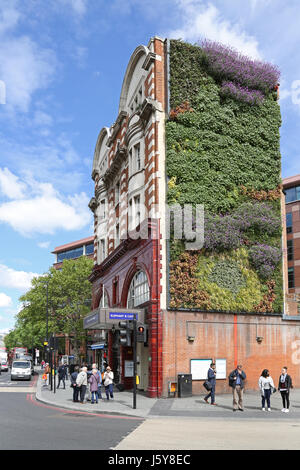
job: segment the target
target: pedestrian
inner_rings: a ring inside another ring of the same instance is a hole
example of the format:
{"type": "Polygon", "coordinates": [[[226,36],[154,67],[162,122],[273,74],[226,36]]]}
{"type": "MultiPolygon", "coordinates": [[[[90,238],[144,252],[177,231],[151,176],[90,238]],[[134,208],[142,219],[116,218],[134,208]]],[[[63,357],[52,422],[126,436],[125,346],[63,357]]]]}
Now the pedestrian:
{"type": "Polygon", "coordinates": [[[98,369],[96,364],[94,363],[92,366],[93,369],[97,369],[96,370],[99,377],[98,390],[98,398],[102,400],[102,394],[101,390],[102,382],[102,375],[100,371],[98,369]]]}
{"type": "Polygon", "coordinates": [[[98,403],[98,386],[100,381],[99,376],[97,369],[92,369],[92,373],[88,381],[90,383],[91,399],[91,404],[94,404],[94,402],[98,403]]]}
{"type": "Polygon", "coordinates": [[[79,402],[79,398],[78,400],[80,389],[77,385],[76,381],[79,371],[79,366],[75,365],[74,370],[70,376],[71,383],[70,387],[71,386],[73,390],[73,402],[79,402]]]}
{"type": "Polygon", "coordinates": [[[283,409],[280,411],[284,412],[289,413],[290,401],[289,397],[290,389],[293,388],[291,376],[287,374],[287,368],[285,365],[282,369],[282,372],[279,378],[278,390],[279,390],[281,395],[283,404],[283,409]]]}
{"type": "Polygon", "coordinates": [[[80,403],[83,404],[84,402],[86,392],[87,388],[87,367],[82,367],[80,372],[79,372],[77,377],[76,379],[76,383],[78,387],[80,390],[80,403]]]}
{"type": "Polygon", "coordinates": [[[114,374],[110,367],[108,366],[104,374],[104,382],[106,397],[108,401],[110,399],[108,398],[114,399],[113,390],[113,384],[114,374]]]}
{"type": "Polygon", "coordinates": [[[208,394],[205,396],[204,400],[208,405],[208,399],[211,398],[211,405],[216,405],[215,398],[216,377],[217,372],[216,369],[216,365],[213,361],[210,365],[210,367],[208,370],[207,377],[207,381],[210,383],[211,387],[211,388],[208,394]]]}
{"type": "Polygon", "coordinates": [[[51,371],[49,365],[49,363],[46,363],[45,366],[44,374],[45,373],[47,377],[46,382],[46,384],[48,380],[48,386],[50,383],[50,379],[49,375],[51,371]]]}
{"type": "Polygon", "coordinates": [[[45,369],[44,368],[45,362],[43,359],[41,362],[41,370],[45,369]]]}
{"type": "Polygon", "coordinates": [[[230,373],[229,378],[229,386],[232,387],[233,397],[233,409],[234,413],[237,409],[244,412],[243,403],[244,382],[246,379],[246,375],[244,371],[242,369],[242,365],[237,365],[237,368],[230,373]]]}
{"type": "Polygon", "coordinates": [[[265,369],[264,368],[258,382],[261,393],[262,401],[262,411],[265,411],[265,403],[267,400],[268,411],[271,411],[271,406],[270,401],[271,393],[276,391],[273,380],[269,373],[269,370],[265,369]]]}
{"type": "MultiPolygon", "coordinates": [[[[86,368],[87,366],[87,379],[89,380],[90,376],[91,378],[92,371],[92,367],[91,365],[86,363],[85,366],[86,368]]],[[[87,401],[91,401],[91,394],[90,389],[91,388],[87,387],[86,394],[86,399],[87,401]]]]}
{"type": "Polygon", "coordinates": [[[63,387],[65,390],[65,381],[67,377],[67,368],[65,364],[66,363],[62,363],[60,367],[59,365],[58,372],[58,382],[57,389],[59,388],[61,380],[63,383],[63,387]]]}

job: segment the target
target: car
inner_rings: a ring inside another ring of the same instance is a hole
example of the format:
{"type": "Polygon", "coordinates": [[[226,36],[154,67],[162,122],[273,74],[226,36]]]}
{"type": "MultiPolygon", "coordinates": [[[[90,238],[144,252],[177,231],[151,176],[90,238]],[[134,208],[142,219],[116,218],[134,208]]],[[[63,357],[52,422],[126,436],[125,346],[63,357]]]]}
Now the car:
{"type": "Polygon", "coordinates": [[[8,362],[6,361],[1,361],[1,371],[8,371],[8,362]]]}
{"type": "Polygon", "coordinates": [[[22,360],[16,360],[12,362],[11,373],[11,381],[16,380],[31,380],[32,370],[31,363],[30,361],[22,360]]]}

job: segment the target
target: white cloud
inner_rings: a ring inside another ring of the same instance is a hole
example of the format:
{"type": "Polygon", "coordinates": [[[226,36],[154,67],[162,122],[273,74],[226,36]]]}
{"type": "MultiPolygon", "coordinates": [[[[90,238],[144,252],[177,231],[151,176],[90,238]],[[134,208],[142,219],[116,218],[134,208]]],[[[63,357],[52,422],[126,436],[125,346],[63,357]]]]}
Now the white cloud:
{"type": "Polygon", "coordinates": [[[53,77],[55,70],[56,61],[54,53],[49,49],[42,49],[28,37],[24,36],[22,37],[5,39],[0,37],[0,76],[6,86],[6,104],[9,110],[16,108],[24,112],[28,111],[34,93],[38,90],[47,86],[53,77]]]}
{"type": "Polygon", "coordinates": [[[205,4],[201,1],[195,0],[176,0],[177,5],[182,12],[182,25],[179,29],[172,30],[167,33],[168,37],[176,39],[180,38],[191,42],[195,42],[200,39],[206,38],[217,41],[235,48],[245,54],[254,58],[261,58],[258,48],[258,42],[254,37],[247,34],[238,23],[232,24],[222,16],[219,10],[212,4],[205,4]]]}
{"type": "Polygon", "coordinates": [[[40,242],[39,241],[38,246],[43,249],[48,249],[50,245],[50,242],[48,241],[44,242],[40,242]]]}
{"type": "Polygon", "coordinates": [[[31,280],[36,277],[40,275],[32,272],[18,271],[8,267],[7,265],[0,264],[0,286],[10,288],[22,290],[28,290],[31,286],[31,280]]]}
{"type": "Polygon", "coordinates": [[[24,197],[24,192],[26,188],[26,185],[20,181],[18,177],[11,173],[8,168],[0,169],[0,192],[6,196],[11,199],[18,199],[24,197]]]}
{"type": "Polygon", "coordinates": [[[88,206],[89,199],[85,193],[77,194],[67,197],[63,197],[59,192],[55,190],[52,184],[48,183],[39,182],[29,175],[23,183],[26,187],[23,197],[0,204],[0,222],[6,223],[11,226],[14,230],[25,236],[30,236],[36,233],[49,234],[53,234],[57,229],[72,230],[80,229],[90,223],[91,215],[88,206]]]}
{"type": "Polygon", "coordinates": [[[58,2],[68,7],[72,8],[73,12],[77,15],[81,17],[82,16],[86,13],[87,8],[88,0],[58,0],[58,2]]]}
{"type": "Polygon", "coordinates": [[[12,301],[11,297],[10,297],[3,293],[0,293],[0,307],[7,307],[11,305],[12,305],[12,301]]]}

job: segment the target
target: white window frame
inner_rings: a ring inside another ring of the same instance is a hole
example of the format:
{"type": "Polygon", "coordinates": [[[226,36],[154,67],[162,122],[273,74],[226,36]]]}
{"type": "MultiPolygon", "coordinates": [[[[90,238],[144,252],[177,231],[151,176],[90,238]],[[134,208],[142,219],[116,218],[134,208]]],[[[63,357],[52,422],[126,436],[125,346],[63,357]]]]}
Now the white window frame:
{"type": "Polygon", "coordinates": [[[127,301],[127,308],[132,308],[137,307],[142,304],[150,300],[150,288],[148,280],[146,273],[142,270],[139,270],[134,276],[131,282],[128,290],[127,301]]]}

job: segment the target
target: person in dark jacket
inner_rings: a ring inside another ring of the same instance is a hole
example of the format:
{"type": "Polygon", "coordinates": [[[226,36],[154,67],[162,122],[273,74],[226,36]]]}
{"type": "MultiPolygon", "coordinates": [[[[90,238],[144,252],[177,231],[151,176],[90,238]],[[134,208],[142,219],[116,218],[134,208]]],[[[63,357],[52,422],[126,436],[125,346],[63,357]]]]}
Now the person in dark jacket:
{"type": "Polygon", "coordinates": [[[216,372],[217,374],[215,363],[211,363],[207,374],[207,378],[208,382],[210,382],[211,386],[211,389],[204,399],[205,402],[208,403],[208,399],[211,398],[211,405],[216,405],[215,398],[216,377],[216,372]]]}
{"type": "Polygon", "coordinates": [[[73,389],[73,402],[79,402],[79,395],[80,389],[81,388],[77,387],[76,381],[79,371],[79,367],[77,364],[74,368],[74,372],[71,373],[70,378],[71,382],[71,386],[73,389]]]}
{"type": "Polygon", "coordinates": [[[293,388],[291,376],[287,374],[287,366],[283,367],[282,372],[279,378],[278,391],[279,389],[282,398],[283,406],[282,412],[289,412],[290,402],[289,395],[291,387],[292,388],[293,388]]]}
{"type": "Polygon", "coordinates": [[[246,379],[246,375],[244,371],[242,369],[242,365],[238,365],[236,369],[231,372],[229,376],[229,386],[232,387],[233,397],[233,411],[236,411],[238,408],[240,411],[244,411],[243,404],[243,400],[244,382],[246,379]]]}
{"type": "Polygon", "coordinates": [[[65,390],[65,381],[67,377],[67,368],[65,364],[63,363],[58,369],[58,382],[57,389],[59,388],[61,380],[63,383],[63,387],[65,390]]]}

